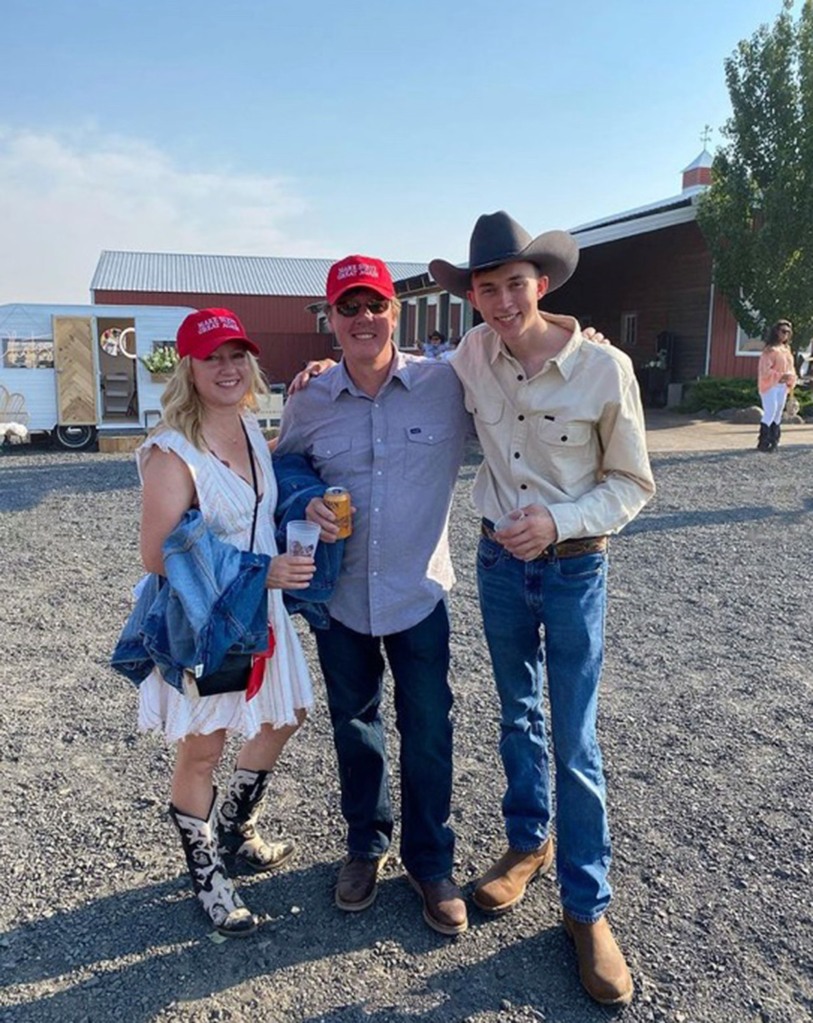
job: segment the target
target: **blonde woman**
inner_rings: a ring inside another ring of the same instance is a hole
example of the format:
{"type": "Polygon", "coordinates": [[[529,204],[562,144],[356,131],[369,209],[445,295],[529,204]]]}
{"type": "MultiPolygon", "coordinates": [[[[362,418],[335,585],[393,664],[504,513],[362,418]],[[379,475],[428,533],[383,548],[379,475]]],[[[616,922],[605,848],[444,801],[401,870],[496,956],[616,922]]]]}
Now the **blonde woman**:
{"type": "Polygon", "coordinates": [[[294,851],[290,841],[265,842],[254,827],[271,773],[286,742],[298,728],[312,703],[311,681],[299,640],[283,607],[281,590],[306,588],[314,572],[313,558],[277,554],[273,518],[277,489],[268,447],[251,411],[265,387],[255,358],[260,349],[248,338],[237,316],[227,309],[206,309],[190,314],[178,329],[177,346],[180,361],[163,395],[163,420],[136,453],[142,485],[141,554],[146,571],[166,577],[167,538],[176,534],[189,509],[198,509],[210,534],[235,549],[268,556],[266,577],[269,654],[255,664],[252,683],[257,693],[233,690],[204,696],[187,676],[175,686],[154,670],[139,688],[139,728],[160,731],[178,749],[171,787],[170,814],[179,830],[194,890],[216,930],[229,937],[244,937],[257,927],[256,917],[242,904],[224,865],[234,859],[258,871],[276,870],[294,851]],[[219,806],[214,780],[228,734],[243,736],[244,741],[219,806]]]}

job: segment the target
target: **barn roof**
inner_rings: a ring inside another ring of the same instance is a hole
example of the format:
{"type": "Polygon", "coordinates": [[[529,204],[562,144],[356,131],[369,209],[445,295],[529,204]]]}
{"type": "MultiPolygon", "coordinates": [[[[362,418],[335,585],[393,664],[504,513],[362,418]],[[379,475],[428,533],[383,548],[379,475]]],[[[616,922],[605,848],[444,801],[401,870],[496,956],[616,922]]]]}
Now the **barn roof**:
{"type": "MultiPolygon", "coordinates": [[[[323,295],[328,271],[335,259],[258,256],[239,256],[119,251],[103,250],[91,281],[91,291],[112,291],[315,297],[323,295]]],[[[428,266],[424,263],[387,261],[394,280],[425,272],[428,266]]]]}

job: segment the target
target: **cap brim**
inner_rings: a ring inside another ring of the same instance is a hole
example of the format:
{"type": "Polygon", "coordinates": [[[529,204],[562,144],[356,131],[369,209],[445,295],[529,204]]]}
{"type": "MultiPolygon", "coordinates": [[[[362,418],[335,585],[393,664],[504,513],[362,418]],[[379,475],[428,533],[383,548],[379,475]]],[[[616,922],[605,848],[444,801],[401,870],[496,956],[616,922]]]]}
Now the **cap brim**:
{"type": "Polygon", "coordinates": [[[232,337],[221,338],[199,345],[197,352],[191,357],[199,359],[206,359],[224,344],[233,341],[240,343],[255,356],[260,356],[260,348],[253,341],[243,336],[237,335],[232,337]]]}
{"type": "Polygon", "coordinates": [[[360,283],[350,283],[331,299],[328,304],[334,305],[346,294],[350,291],[357,290],[369,290],[379,294],[382,298],[391,299],[395,297],[394,292],[383,287],[370,282],[366,282],[360,283]]]}

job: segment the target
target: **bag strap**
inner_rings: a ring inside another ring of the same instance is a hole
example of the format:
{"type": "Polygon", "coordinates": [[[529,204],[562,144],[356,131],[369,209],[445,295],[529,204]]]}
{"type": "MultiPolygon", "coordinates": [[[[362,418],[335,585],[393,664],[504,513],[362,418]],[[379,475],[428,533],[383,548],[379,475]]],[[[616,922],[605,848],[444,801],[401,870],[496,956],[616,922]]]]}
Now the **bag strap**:
{"type": "Polygon", "coordinates": [[[244,421],[241,418],[240,422],[246,441],[252,477],[252,483],[255,499],[252,522],[251,537],[249,551],[253,551],[260,498],[254,452],[244,421]]]}

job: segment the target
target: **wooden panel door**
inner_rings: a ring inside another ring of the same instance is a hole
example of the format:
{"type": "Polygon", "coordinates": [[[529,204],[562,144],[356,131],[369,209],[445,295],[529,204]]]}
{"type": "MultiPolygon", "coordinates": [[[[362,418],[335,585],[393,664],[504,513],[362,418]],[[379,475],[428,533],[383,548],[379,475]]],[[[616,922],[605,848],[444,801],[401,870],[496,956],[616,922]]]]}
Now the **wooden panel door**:
{"type": "Polygon", "coordinates": [[[84,317],[54,317],[53,325],[54,347],[54,360],[56,376],[58,423],[66,425],[94,425],[97,421],[96,382],[93,355],[93,342],[92,319],[84,317]]]}

